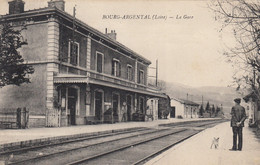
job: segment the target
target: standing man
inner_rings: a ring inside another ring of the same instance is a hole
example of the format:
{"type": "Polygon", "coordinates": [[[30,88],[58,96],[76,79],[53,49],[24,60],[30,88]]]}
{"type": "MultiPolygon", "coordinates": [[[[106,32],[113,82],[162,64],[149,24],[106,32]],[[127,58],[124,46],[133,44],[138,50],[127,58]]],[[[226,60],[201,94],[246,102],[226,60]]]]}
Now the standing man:
{"type": "Polygon", "coordinates": [[[230,150],[234,151],[237,150],[241,151],[242,149],[242,129],[244,126],[244,122],[246,118],[245,108],[239,104],[241,103],[241,98],[236,98],[235,100],[234,98],[235,104],[236,105],[232,107],[231,112],[231,125],[233,133],[233,146],[230,150]],[[238,137],[238,147],[237,144],[237,135],[238,137]]]}

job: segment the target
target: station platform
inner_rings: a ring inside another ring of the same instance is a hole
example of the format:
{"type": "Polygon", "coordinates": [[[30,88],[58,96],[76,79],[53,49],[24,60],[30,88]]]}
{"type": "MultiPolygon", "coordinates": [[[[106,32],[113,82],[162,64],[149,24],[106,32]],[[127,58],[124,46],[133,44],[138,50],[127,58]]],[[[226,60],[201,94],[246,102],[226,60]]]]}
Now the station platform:
{"type": "Polygon", "coordinates": [[[23,145],[27,146],[32,144],[55,140],[66,138],[73,138],[86,135],[90,135],[98,133],[120,130],[135,128],[140,127],[156,127],[161,124],[175,123],[191,121],[206,120],[216,120],[216,118],[203,118],[183,119],[179,119],[172,118],[168,119],[164,119],[151,121],[141,122],[125,122],[110,124],[88,125],[73,126],[65,127],[49,127],[39,128],[17,129],[0,129],[0,150],[14,146],[18,146],[23,145]]]}
{"type": "Polygon", "coordinates": [[[260,139],[257,138],[251,128],[248,127],[247,120],[245,123],[246,126],[243,129],[243,146],[242,151],[231,151],[228,149],[232,148],[233,139],[232,129],[229,122],[222,123],[214,127],[205,130],[185,141],[177,145],[158,156],[146,163],[146,165],[173,165],[171,164],[180,165],[242,165],[260,165],[260,139]],[[214,137],[219,137],[219,146],[217,149],[213,148],[210,148],[214,137]]]}

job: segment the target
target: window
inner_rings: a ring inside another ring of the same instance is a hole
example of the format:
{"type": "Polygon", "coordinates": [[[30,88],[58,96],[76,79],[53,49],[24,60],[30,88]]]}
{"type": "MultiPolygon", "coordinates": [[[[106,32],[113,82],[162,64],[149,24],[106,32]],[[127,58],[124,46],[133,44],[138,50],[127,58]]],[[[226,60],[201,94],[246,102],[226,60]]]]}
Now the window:
{"type": "Polygon", "coordinates": [[[144,71],[143,70],[139,70],[139,72],[138,83],[143,84],[144,84],[144,71]]]}
{"type": "Polygon", "coordinates": [[[79,59],[79,43],[75,42],[69,41],[69,53],[68,57],[69,61],[68,62],[73,65],[78,65],[79,59]]]}
{"type": "Polygon", "coordinates": [[[133,80],[133,69],[131,65],[127,65],[127,78],[130,82],[131,81],[133,80]]]}
{"type": "Polygon", "coordinates": [[[120,77],[121,75],[121,67],[120,63],[118,59],[113,59],[112,62],[112,75],[117,76],[115,77],[120,77]]]}
{"type": "Polygon", "coordinates": [[[103,71],[103,54],[98,52],[96,54],[96,71],[100,73],[104,72],[103,71]]]}

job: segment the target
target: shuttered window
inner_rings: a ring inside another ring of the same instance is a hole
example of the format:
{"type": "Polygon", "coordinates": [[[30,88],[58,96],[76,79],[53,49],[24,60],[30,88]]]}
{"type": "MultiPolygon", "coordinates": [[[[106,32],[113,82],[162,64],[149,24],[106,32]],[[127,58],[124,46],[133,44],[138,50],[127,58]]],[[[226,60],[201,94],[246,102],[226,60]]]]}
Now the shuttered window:
{"type": "Polygon", "coordinates": [[[103,71],[103,54],[99,53],[97,53],[96,56],[96,60],[97,60],[96,64],[97,66],[96,65],[97,71],[97,72],[102,73],[103,71]]]}
{"type": "Polygon", "coordinates": [[[133,79],[133,69],[131,65],[128,65],[127,68],[127,79],[130,81],[134,80],[133,79]]]}
{"type": "Polygon", "coordinates": [[[121,75],[121,65],[119,60],[115,59],[113,59],[112,62],[112,75],[118,77],[122,76],[121,75]]]}
{"type": "Polygon", "coordinates": [[[143,70],[139,70],[138,83],[143,84],[144,84],[144,71],[143,70]]]}
{"type": "Polygon", "coordinates": [[[79,43],[70,41],[69,44],[69,63],[73,65],[78,65],[79,61],[78,62],[79,56],[79,43]]]}

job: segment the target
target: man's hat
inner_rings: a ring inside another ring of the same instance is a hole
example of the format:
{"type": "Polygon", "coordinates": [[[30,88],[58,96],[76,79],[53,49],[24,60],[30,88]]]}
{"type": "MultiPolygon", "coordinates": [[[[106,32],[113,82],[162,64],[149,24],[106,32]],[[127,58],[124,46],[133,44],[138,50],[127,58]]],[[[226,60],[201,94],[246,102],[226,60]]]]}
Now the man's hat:
{"type": "Polygon", "coordinates": [[[233,100],[236,102],[237,103],[241,103],[241,98],[237,98],[233,100]]]}

